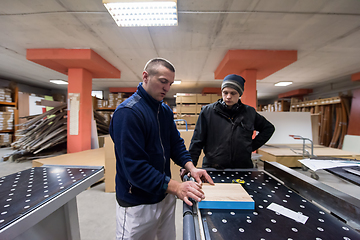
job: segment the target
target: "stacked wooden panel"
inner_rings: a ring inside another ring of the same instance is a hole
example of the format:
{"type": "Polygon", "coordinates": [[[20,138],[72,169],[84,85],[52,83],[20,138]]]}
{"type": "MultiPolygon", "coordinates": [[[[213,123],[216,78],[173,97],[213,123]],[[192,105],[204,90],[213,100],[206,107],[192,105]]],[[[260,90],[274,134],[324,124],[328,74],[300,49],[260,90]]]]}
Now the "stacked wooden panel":
{"type": "Polygon", "coordinates": [[[200,94],[178,93],[176,96],[176,118],[184,120],[184,121],[178,121],[177,124],[178,129],[185,129],[186,127],[185,120],[186,121],[189,129],[193,129],[196,123],[202,107],[213,102],[217,101],[221,97],[216,94],[208,94],[204,95],[200,94]]]}
{"type": "Polygon", "coordinates": [[[9,130],[9,131],[13,130],[14,126],[14,114],[15,108],[10,106],[0,106],[0,131],[4,131],[9,130]]]}
{"type": "Polygon", "coordinates": [[[17,96],[18,96],[17,92],[17,88],[15,84],[10,84],[9,88],[0,88],[0,131],[1,135],[0,146],[9,146],[13,140],[14,132],[16,128],[15,126],[17,123],[17,96]]]}
{"type": "Polygon", "coordinates": [[[10,145],[12,141],[13,134],[9,133],[0,133],[0,146],[10,146],[10,145]]]}

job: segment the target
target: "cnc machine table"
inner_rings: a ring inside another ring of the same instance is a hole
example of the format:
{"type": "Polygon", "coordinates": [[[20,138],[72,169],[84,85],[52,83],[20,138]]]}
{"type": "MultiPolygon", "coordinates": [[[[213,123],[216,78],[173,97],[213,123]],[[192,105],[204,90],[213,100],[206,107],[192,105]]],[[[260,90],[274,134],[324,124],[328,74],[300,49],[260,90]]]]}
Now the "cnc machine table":
{"type": "MultiPolygon", "coordinates": [[[[209,174],[215,183],[231,183],[233,179],[240,179],[246,181],[243,185],[244,189],[248,192],[255,202],[255,210],[232,210],[210,209],[200,209],[201,219],[200,223],[194,215],[194,232],[197,234],[188,234],[188,230],[184,229],[184,239],[194,239],[219,240],[224,239],[228,240],[235,239],[310,239],[318,240],[339,239],[351,240],[360,239],[360,233],[327,211],[303,197],[293,190],[283,184],[265,171],[249,170],[211,170],[207,169],[209,174]],[[302,223],[281,214],[268,208],[271,203],[277,204],[295,213],[299,213],[308,217],[306,222],[302,223]],[[199,229],[204,229],[203,234],[205,238],[201,238],[201,234],[199,229]]],[[[191,232],[193,230],[184,219],[184,224],[191,232]]],[[[356,204],[360,203],[358,200],[356,204]]]]}

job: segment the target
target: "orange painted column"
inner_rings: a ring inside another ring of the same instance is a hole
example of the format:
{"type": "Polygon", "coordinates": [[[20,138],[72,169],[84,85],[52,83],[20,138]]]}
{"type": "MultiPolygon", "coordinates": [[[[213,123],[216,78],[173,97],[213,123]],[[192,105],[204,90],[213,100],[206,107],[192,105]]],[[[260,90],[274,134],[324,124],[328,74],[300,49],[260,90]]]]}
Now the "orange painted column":
{"type": "Polygon", "coordinates": [[[257,70],[251,69],[246,69],[248,70],[244,70],[240,75],[245,79],[244,92],[241,98],[242,103],[254,107],[256,110],[257,108],[257,97],[256,84],[256,80],[257,70]]]}
{"type": "Polygon", "coordinates": [[[67,152],[70,153],[78,152],[86,150],[91,149],[91,130],[92,108],[92,99],[91,95],[92,87],[92,74],[88,71],[82,68],[68,68],[68,99],[69,103],[68,108],[68,117],[67,124],[68,122],[67,143],[67,152]]]}

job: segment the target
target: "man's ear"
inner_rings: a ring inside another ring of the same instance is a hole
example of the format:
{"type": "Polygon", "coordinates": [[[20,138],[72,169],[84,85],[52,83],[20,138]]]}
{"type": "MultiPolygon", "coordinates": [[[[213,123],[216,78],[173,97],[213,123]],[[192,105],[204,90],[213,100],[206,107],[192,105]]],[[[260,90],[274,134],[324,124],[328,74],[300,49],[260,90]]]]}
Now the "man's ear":
{"type": "Polygon", "coordinates": [[[148,76],[149,76],[147,72],[145,71],[143,71],[142,78],[144,83],[147,83],[148,81],[148,76]]]}

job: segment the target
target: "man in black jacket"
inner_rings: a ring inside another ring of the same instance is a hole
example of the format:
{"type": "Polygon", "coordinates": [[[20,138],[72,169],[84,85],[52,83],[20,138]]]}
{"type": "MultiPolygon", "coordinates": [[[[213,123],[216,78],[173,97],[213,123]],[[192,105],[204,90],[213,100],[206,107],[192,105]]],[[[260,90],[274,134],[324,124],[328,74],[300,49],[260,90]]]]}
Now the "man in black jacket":
{"type": "Polygon", "coordinates": [[[256,150],[268,141],[276,128],[264,117],[257,113],[253,107],[243,104],[240,99],[243,93],[245,80],[239,75],[232,74],[225,77],[221,87],[223,97],[216,102],[203,107],[199,115],[189,149],[192,160],[196,167],[202,148],[205,155],[202,166],[205,168],[216,168],[220,169],[229,168],[253,168],[253,164],[251,158],[251,153],[256,150]],[[254,131],[254,130],[259,132],[253,140],[252,138],[254,131]]]}

